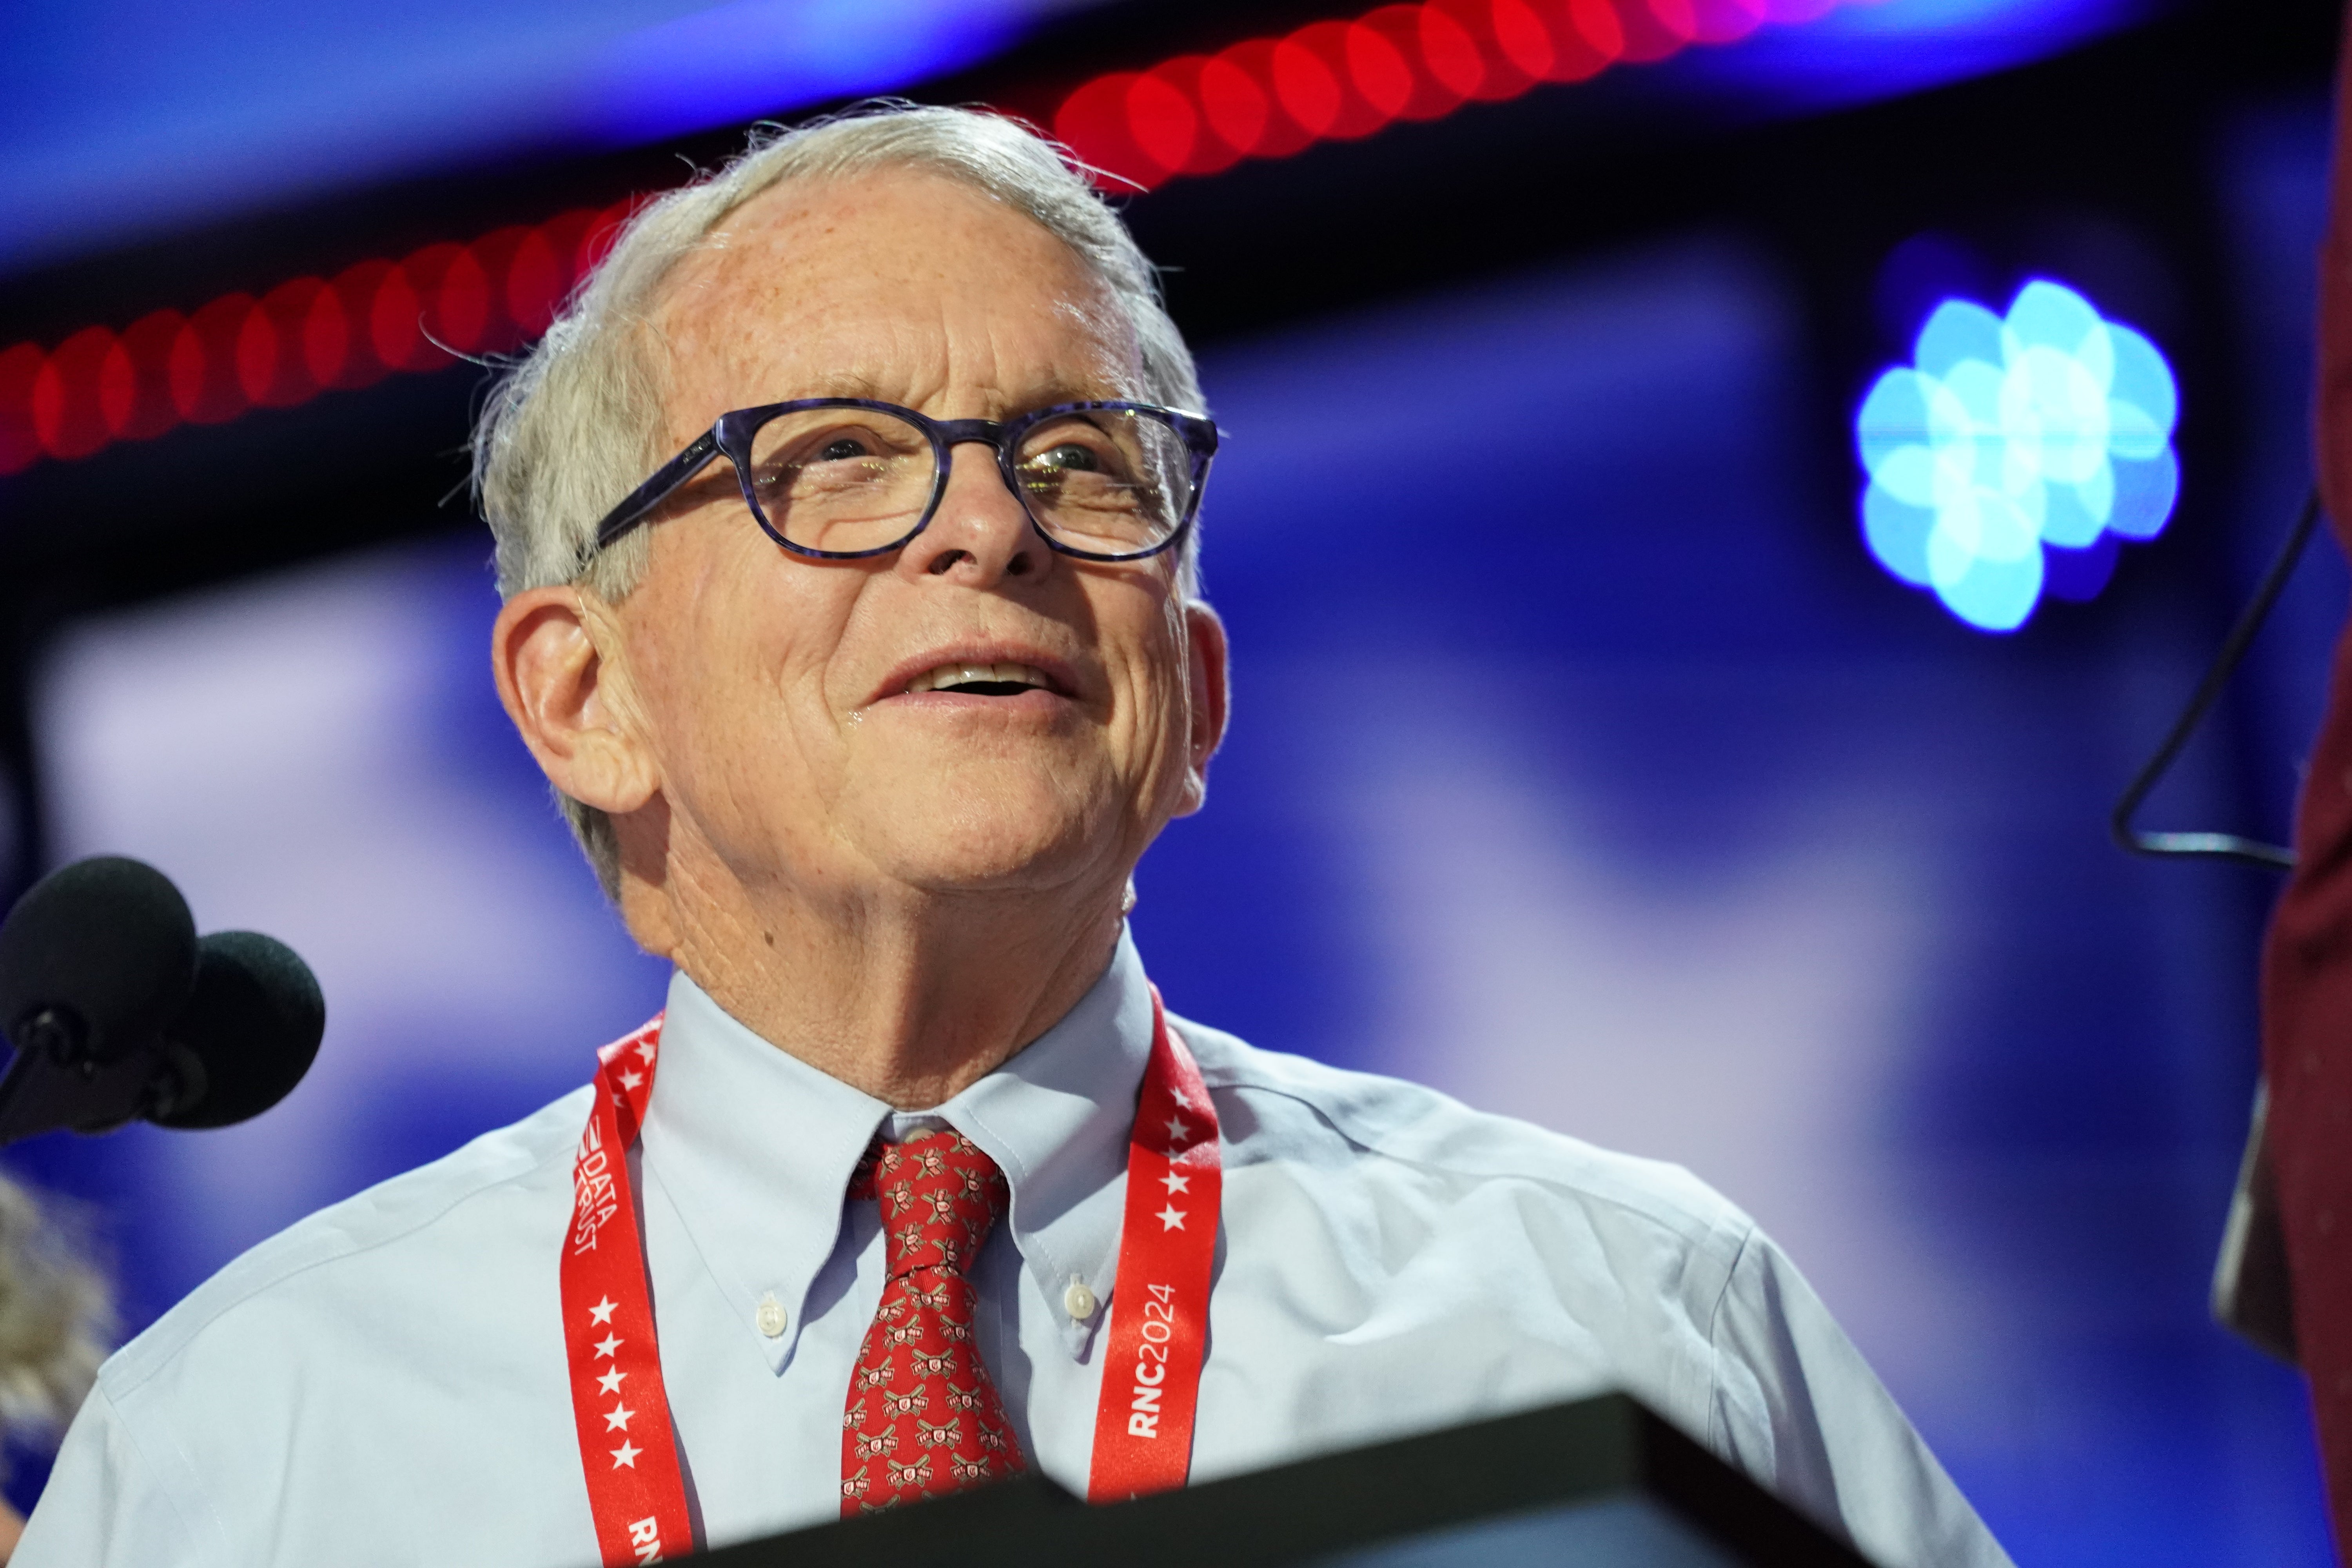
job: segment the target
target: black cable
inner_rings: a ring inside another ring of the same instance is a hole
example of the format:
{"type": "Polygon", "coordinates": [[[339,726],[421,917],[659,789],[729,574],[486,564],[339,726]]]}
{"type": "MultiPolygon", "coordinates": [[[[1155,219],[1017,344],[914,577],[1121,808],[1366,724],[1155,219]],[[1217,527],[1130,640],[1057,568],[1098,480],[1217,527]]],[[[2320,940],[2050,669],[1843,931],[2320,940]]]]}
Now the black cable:
{"type": "Polygon", "coordinates": [[[2111,814],[2109,826],[2114,842],[2126,851],[2149,857],[2216,858],[2273,869],[2292,869],[2296,860],[2291,849],[2229,834],[2207,832],[2140,832],[2131,821],[2147,797],[2166,774],[2226,685],[2273,609],[2321,516],[2321,499],[2315,487],[2278,552],[2266,570],[2253,595],[2231,629],[2220,651],[2158,750],[2128,784],[2111,814]]]}

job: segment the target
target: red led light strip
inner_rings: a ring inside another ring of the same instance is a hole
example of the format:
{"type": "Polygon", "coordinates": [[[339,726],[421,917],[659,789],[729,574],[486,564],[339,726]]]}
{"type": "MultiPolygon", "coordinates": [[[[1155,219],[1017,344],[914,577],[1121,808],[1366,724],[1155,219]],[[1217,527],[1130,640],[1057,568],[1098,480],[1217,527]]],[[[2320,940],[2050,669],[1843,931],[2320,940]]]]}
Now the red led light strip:
{"type": "MultiPolygon", "coordinates": [[[[151,438],[184,424],[224,424],[257,407],[291,407],[331,389],[367,386],[393,374],[437,371],[465,355],[507,352],[534,338],[613,238],[635,199],[606,209],[572,211],[536,226],[506,226],[469,244],[436,243],[397,261],[363,261],[331,279],[299,278],[259,297],[231,293],[186,315],[160,310],[120,331],[89,326],[48,350],[26,342],[0,352],[0,475],[19,472],[43,458],[84,458],[118,441],[151,438]]],[[[1321,20],[1287,34],[1091,79],[1068,96],[1054,117],[1054,132],[1085,162],[1147,190],[1180,176],[1214,174],[1247,158],[1285,158],[1323,141],[1363,138],[1394,121],[1436,120],[1471,102],[1511,100],[1543,83],[1584,81],[1615,64],[1660,61],[1694,44],[1732,43],[1767,24],[1811,21],[1843,0],[1424,0],[1383,5],[1352,21],[1321,20]]]]}
{"type": "Polygon", "coordinates": [[[330,279],[305,276],[282,284],[260,298],[234,292],[189,314],[160,310],[120,331],[86,327],[47,351],[27,342],[0,352],[0,474],[20,471],[41,458],[83,458],[117,441],[152,438],[182,425],[224,424],[257,407],[291,407],[331,389],[363,387],[396,373],[430,372],[470,355],[513,350],[543,331],[566,296],[608,247],[632,203],[606,209],[572,211],[535,226],[506,226],[468,244],[432,244],[397,261],[364,260],[330,279]]]}
{"type": "Polygon", "coordinates": [[[1381,6],[1352,21],[1318,21],[1278,38],[1253,38],[1210,56],[1186,55],[1141,72],[1118,72],[1090,80],[1065,100],[1054,120],[1054,132],[1087,162],[1148,190],[1177,176],[1214,174],[1246,158],[1287,157],[1320,141],[1360,139],[1395,121],[1439,119],[1473,101],[1500,101],[1520,96],[1539,84],[1582,81],[1616,64],[1662,61],[1691,45],[1737,42],[1766,24],[1812,21],[1842,0],[1425,0],[1381,6]]]}

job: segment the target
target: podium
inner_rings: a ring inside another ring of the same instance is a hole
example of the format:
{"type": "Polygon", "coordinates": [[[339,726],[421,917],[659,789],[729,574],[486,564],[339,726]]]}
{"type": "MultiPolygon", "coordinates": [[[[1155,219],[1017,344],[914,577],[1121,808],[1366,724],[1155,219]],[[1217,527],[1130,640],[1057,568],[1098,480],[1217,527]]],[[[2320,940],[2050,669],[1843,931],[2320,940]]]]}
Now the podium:
{"type": "Polygon", "coordinates": [[[720,1549],[695,1559],[715,1568],[904,1568],[938,1561],[963,1568],[1514,1568],[1520,1563],[1601,1568],[1869,1568],[1864,1558],[1627,1395],[1609,1394],[1302,1461],[1115,1505],[1091,1506],[1033,1474],[950,1498],[720,1549]]]}

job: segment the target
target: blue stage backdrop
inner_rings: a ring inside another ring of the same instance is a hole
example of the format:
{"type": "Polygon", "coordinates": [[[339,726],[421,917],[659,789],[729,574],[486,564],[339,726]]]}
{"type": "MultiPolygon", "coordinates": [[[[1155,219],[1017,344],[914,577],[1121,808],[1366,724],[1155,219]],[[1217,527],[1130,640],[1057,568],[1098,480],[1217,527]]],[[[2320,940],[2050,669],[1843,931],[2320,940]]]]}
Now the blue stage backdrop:
{"type": "MultiPolygon", "coordinates": [[[[1274,1047],[1433,1081],[1476,1105],[1691,1167],[1752,1210],[1804,1266],[2022,1563],[2278,1567],[2327,1561],[2298,1384],[2209,1324],[2203,1299],[2253,1074],[2252,957],[2263,889],[2241,874],[2130,863],[2103,842],[2103,810],[2202,661],[2210,608],[2111,591],[2006,639],[1971,632],[1870,563],[1851,523],[1853,498],[1806,463],[1809,360],[1786,281],[1737,239],[1702,235],[1219,348],[1204,368],[1229,442],[1206,510],[1205,579],[1236,650],[1235,721],[1203,815],[1173,826],[1139,873],[1141,947],[1174,1006],[1274,1047]]],[[[347,560],[86,625],[58,647],[39,693],[61,856],[115,849],[152,858],[188,888],[202,924],[273,931],[313,960],[331,1006],[320,1067],[286,1105],[245,1129],[36,1144],[17,1165],[97,1205],[141,1321],[278,1226],[529,1110],[583,1080],[593,1047],[657,1005],[663,967],[634,952],[594,891],[488,689],[487,543],[475,538],[347,560]]],[[[2240,766],[2220,750],[2195,753],[2166,811],[2201,822],[2247,810],[2240,766]]],[[[2278,289],[2320,195],[2314,182],[2247,245],[2247,290],[2278,289]]],[[[2316,120],[2250,132],[2243,159],[2309,170],[2316,120]]],[[[2271,751],[2298,745],[2310,685],[2277,680],[2271,751]]],[[[2275,389],[2302,374],[2287,336],[2255,378],[2275,389]]],[[[2341,615],[2342,575],[2323,571],[2307,618],[2341,615]]]]}

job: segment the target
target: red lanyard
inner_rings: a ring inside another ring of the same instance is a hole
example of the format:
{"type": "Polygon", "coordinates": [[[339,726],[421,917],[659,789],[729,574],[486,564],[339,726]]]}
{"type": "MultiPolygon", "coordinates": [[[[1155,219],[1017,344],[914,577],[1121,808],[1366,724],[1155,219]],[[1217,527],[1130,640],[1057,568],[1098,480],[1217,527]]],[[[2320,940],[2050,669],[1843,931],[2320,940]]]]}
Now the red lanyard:
{"type": "Polygon", "coordinates": [[[1166,1021],[1159,994],[1153,988],[1154,1043],[1129,1139],[1127,1194],[1089,1477],[1088,1500],[1101,1503],[1183,1486],[1188,1476],[1223,1181],[1217,1116],[1192,1054],[1166,1021]]]}
{"type": "MultiPolygon", "coordinates": [[[[575,1209],[559,1274],[575,1422],[592,1512],[605,1568],[660,1562],[692,1549],[691,1525],[664,1384],[626,1152],[635,1144],[651,1093],[663,1021],[660,1016],[601,1051],[590,1117],[574,1163],[575,1209]]],[[[1222,1186],[1218,1121],[1194,1059],[1165,1017],[1155,988],[1153,1045],[1130,1134],[1126,1205],[1090,1472],[1089,1500],[1105,1502],[1182,1486],[1188,1474],[1222,1186]]]]}
{"type": "Polygon", "coordinates": [[[575,1211],[560,1267],[560,1288],[573,1406],[583,1468],[603,1561],[607,1566],[651,1563],[692,1550],[691,1529],[659,1361],[651,1302],[626,1154],[638,1134],[652,1087],[662,1021],[661,1016],[602,1050],[591,1110],[574,1165],[575,1211]]]}

